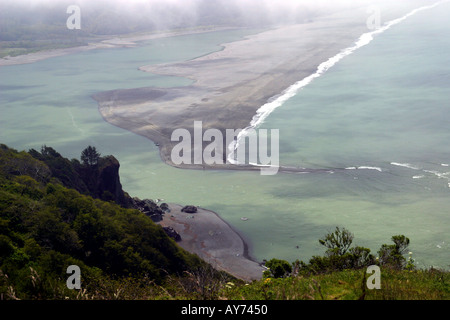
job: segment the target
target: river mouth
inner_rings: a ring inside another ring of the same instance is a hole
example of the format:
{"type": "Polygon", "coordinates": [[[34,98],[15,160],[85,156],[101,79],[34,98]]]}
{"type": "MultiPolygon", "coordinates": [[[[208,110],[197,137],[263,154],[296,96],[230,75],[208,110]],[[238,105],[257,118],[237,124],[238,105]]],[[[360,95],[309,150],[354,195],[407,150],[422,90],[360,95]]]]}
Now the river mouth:
{"type": "MultiPolygon", "coordinates": [[[[137,70],[142,66],[186,61],[222,49],[220,44],[240,40],[248,34],[236,31],[173,39],[159,39],[139,47],[98,50],[44,60],[33,64],[0,67],[2,91],[0,98],[2,111],[1,128],[2,142],[17,149],[39,148],[44,144],[53,147],[64,156],[76,158],[87,145],[95,145],[103,155],[114,154],[121,163],[121,181],[126,191],[141,198],[163,198],[173,203],[200,205],[216,212],[249,240],[249,251],[259,260],[276,257],[292,261],[296,259],[306,260],[323,252],[317,240],[337,225],[344,226],[355,234],[355,242],[375,252],[395,234],[404,234],[411,239],[411,250],[420,266],[437,266],[445,268],[447,264],[449,208],[448,166],[450,155],[446,147],[449,137],[445,106],[448,99],[448,80],[445,67],[447,42],[426,36],[426,30],[433,34],[445,34],[445,24],[429,24],[431,17],[436,21],[444,18],[445,9],[414,16],[413,21],[406,21],[367,47],[344,60],[332,70],[273,113],[260,128],[280,129],[280,167],[318,169],[320,174],[299,173],[262,176],[257,171],[231,170],[180,170],[162,163],[158,146],[145,137],[105,122],[92,95],[113,90],[141,88],[179,88],[192,85],[192,79],[158,75],[137,70]],[[165,61],[163,46],[181,54],[165,61]],[[192,52],[182,51],[187,41],[198,41],[192,52]],[[413,33],[416,40],[406,42],[413,33]],[[413,168],[392,164],[410,164],[413,168]],[[417,56],[415,52],[428,53],[417,56]]],[[[249,123],[254,113],[248,112],[240,128],[249,123]]],[[[200,102],[211,103],[212,99],[204,100],[199,96],[200,102]]]]}

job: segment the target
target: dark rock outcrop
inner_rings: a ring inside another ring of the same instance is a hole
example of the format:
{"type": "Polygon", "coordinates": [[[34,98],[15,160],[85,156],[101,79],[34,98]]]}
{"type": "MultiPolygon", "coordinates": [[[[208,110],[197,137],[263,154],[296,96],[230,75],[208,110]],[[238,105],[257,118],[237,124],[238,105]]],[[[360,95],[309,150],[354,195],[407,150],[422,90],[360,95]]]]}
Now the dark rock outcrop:
{"type": "Polygon", "coordinates": [[[95,193],[103,200],[111,200],[125,207],[130,207],[131,203],[130,199],[123,190],[120,180],[119,171],[120,166],[119,161],[114,157],[112,156],[102,157],[99,163],[98,173],[98,177],[97,182],[95,186],[95,193]]]}
{"type": "Polygon", "coordinates": [[[197,211],[197,207],[192,205],[186,205],[188,206],[184,206],[181,210],[182,212],[191,213],[196,213],[197,211]]]}
{"type": "Polygon", "coordinates": [[[142,200],[138,198],[132,198],[132,207],[142,212],[148,216],[151,217],[154,222],[158,222],[161,221],[164,214],[165,213],[154,201],[147,199],[142,200]]]}
{"type": "Polygon", "coordinates": [[[171,227],[164,227],[163,229],[169,237],[173,238],[176,242],[181,241],[181,237],[179,233],[178,233],[171,227]]]}
{"type": "Polygon", "coordinates": [[[170,212],[170,209],[167,203],[161,203],[160,207],[162,211],[163,210],[165,212],[170,212]]]}
{"type": "MultiPolygon", "coordinates": [[[[74,189],[81,193],[106,201],[112,201],[128,209],[131,205],[131,200],[127,193],[123,191],[119,175],[119,171],[120,165],[118,160],[113,156],[100,157],[98,152],[94,160],[81,162],[76,159],[69,160],[63,157],[51,147],[43,146],[40,152],[36,150],[32,149],[28,152],[32,157],[45,163],[50,170],[51,177],[56,179],[66,187],[74,189]]],[[[95,148],[90,149],[95,151],[95,148]]]]}

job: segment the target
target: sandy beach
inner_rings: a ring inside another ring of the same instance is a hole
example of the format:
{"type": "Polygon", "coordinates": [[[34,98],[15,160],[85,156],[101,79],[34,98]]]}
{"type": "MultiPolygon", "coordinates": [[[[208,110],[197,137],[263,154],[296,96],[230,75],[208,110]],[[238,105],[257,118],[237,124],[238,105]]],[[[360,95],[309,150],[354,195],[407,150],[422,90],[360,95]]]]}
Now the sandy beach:
{"type": "MultiPolygon", "coordinates": [[[[204,168],[225,169],[230,166],[234,169],[252,169],[246,167],[240,168],[226,163],[212,166],[189,164],[176,165],[171,160],[171,151],[178,142],[171,142],[171,136],[175,129],[184,128],[193,133],[194,121],[201,121],[204,130],[211,128],[220,130],[225,137],[225,129],[244,129],[250,124],[258,109],[268,101],[281,93],[295,83],[316,72],[318,65],[354,44],[361,35],[370,31],[367,25],[368,14],[366,6],[356,7],[352,9],[340,11],[303,24],[276,27],[235,42],[222,44],[223,49],[192,60],[168,64],[142,66],[140,70],[150,73],[188,78],[194,81],[191,85],[173,88],[145,88],[107,91],[96,94],[92,97],[98,102],[100,113],[107,122],[148,138],[159,146],[162,160],[173,166],[185,168],[204,168]]],[[[400,17],[418,6],[418,3],[388,6],[385,1],[380,1],[380,10],[385,21],[400,17]]],[[[203,148],[208,144],[204,142],[203,146],[192,145],[192,155],[196,148],[203,148]]]]}
{"type": "Polygon", "coordinates": [[[163,219],[159,224],[164,227],[171,227],[177,231],[180,235],[182,240],[177,243],[188,252],[194,253],[217,269],[225,271],[236,277],[246,281],[250,281],[260,279],[264,268],[257,262],[251,259],[248,252],[248,248],[245,242],[237,232],[214,212],[203,208],[198,208],[196,213],[186,213],[181,211],[182,206],[175,204],[169,204],[170,211],[165,214],[163,219]]]}

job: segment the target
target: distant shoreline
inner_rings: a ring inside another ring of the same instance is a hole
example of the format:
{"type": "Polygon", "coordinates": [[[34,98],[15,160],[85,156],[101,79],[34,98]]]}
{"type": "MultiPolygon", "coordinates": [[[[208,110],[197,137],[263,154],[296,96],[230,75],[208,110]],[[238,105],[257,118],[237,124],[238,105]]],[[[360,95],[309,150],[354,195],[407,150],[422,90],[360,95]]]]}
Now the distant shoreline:
{"type": "MultiPolygon", "coordinates": [[[[170,159],[171,143],[170,134],[177,128],[191,128],[194,121],[203,121],[205,128],[228,129],[246,128],[259,108],[270,99],[301,79],[314,73],[318,65],[353,43],[366,31],[367,7],[357,12],[346,12],[301,25],[285,26],[247,37],[241,40],[223,45],[223,50],[202,56],[192,60],[169,64],[142,66],[139,70],[158,74],[189,78],[195,81],[192,85],[176,88],[144,88],[108,91],[94,95],[103,119],[109,123],[147,138],[158,144],[161,158],[166,164],[174,166],[170,159]],[[293,47],[284,47],[289,42],[293,47]]],[[[248,245],[240,235],[216,213],[199,207],[199,213],[188,219],[181,211],[180,205],[172,205],[172,213],[167,213],[165,222],[181,234],[182,240],[179,244],[188,251],[196,253],[207,261],[240,278],[250,280],[261,276],[262,267],[250,257],[248,245]]],[[[206,29],[118,37],[81,47],[44,51],[0,60],[0,66],[30,63],[58,56],[77,53],[95,49],[133,47],[139,41],[183,35],[211,32],[236,28],[212,28],[206,29]]],[[[175,167],[183,169],[244,170],[261,170],[254,166],[217,165],[205,167],[184,165],[175,167]]],[[[346,169],[311,169],[282,167],[279,171],[300,173],[317,172],[326,172],[346,169]]]]}
{"type": "Polygon", "coordinates": [[[91,42],[87,45],[83,45],[66,48],[61,48],[48,50],[44,50],[12,57],[8,56],[0,59],[0,67],[5,66],[17,65],[33,63],[51,58],[93,50],[100,49],[133,47],[137,46],[137,42],[155,39],[194,34],[198,34],[226,30],[238,29],[234,27],[201,27],[203,28],[189,29],[184,29],[177,31],[171,31],[151,32],[139,34],[128,34],[112,36],[108,39],[91,42]]]}
{"type": "MultiPolygon", "coordinates": [[[[166,164],[183,169],[202,169],[200,165],[175,165],[171,160],[171,150],[178,143],[171,141],[171,134],[177,129],[182,128],[192,132],[195,121],[201,121],[204,129],[213,128],[225,133],[228,128],[234,130],[247,128],[261,106],[282,93],[292,85],[316,72],[318,66],[341,51],[355,43],[359,36],[368,30],[365,22],[366,8],[350,12],[342,12],[319,18],[315,21],[295,25],[281,26],[244,37],[236,41],[220,44],[223,49],[190,60],[156,65],[141,66],[139,70],[159,75],[185,78],[193,80],[192,84],[180,87],[162,88],[153,87],[115,90],[96,93],[92,97],[97,101],[100,113],[106,122],[147,138],[154,142],[159,148],[161,158],[166,164]]],[[[225,170],[260,170],[261,167],[224,165],[207,166],[203,169],[225,170]]],[[[285,168],[284,171],[313,172],[314,170],[285,168]]]]}
{"type": "MultiPolygon", "coordinates": [[[[352,48],[362,35],[370,31],[367,25],[368,12],[366,6],[356,7],[351,10],[345,10],[321,17],[307,23],[293,25],[281,26],[244,37],[236,41],[220,44],[224,49],[189,60],[164,64],[141,66],[139,70],[159,75],[184,78],[193,80],[192,84],[186,86],[165,88],[153,87],[114,90],[96,93],[92,97],[97,101],[100,114],[109,123],[147,138],[158,146],[162,161],[171,166],[184,169],[243,170],[261,170],[256,166],[239,166],[228,164],[220,164],[209,166],[190,164],[175,165],[171,159],[171,150],[179,143],[171,140],[172,133],[178,129],[185,129],[192,133],[195,121],[201,121],[204,129],[216,129],[223,133],[228,129],[235,130],[247,128],[252,122],[262,106],[284,92],[293,85],[316,73],[319,66],[348,48],[352,48]]],[[[387,21],[393,17],[401,17],[412,9],[406,4],[404,8],[386,8],[384,16],[387,21]]],[[[303,173],[342,170],[338,168],[324,169],[280,168],[281,171],[303,173]]],[[[192,152],[204,152],[194,148],[203,148],[207,145],[192,145],[192,152]]]]}

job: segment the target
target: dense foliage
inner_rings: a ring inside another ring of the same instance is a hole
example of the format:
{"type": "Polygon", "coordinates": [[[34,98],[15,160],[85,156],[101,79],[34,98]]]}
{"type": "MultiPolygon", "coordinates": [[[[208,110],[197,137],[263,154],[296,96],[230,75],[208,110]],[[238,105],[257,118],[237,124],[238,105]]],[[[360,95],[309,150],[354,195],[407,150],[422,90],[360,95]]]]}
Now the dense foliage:
{"type": "Polygon", "coordinates": [[[157,225],[147,216],[138,210],[125,208],[111,201],[106,202],[65,186],[61,181],[88,193],[89,189],[84,185],[69,161],[45,146],[37,160],[38,153],[34,150],[29,153],[16,151],[1,144],[0,153],[0,293],[5,294],[14,287],[14,294],[9,295],[25,298],[52,298],[61,294],[65,289],[66,270],[69,265],[78,265],[82,270],[83,288],[98,287],[100,282],[131,277],[135,279],[149,279],[158,284],[168,275],[181,274],[186,271],[192,271],[205,264],[199,258],[184,251],[157,225]]]}
{"type": "Polygon", "coordinates": [[[448,271],[434,269],[420,270],[415,266],[410,251],[405,259],[410,240],[402,234],[391,237],[393,244],[383,244],[377,253],[377,258],[370,253],[370,249],[358,246],[352,247],[354,237],[352,233],[344,228],[337,227],[334,231],[327,234],[318,241],[326,248],[325,255],[321,256],[313,256],[307,263],[298,260],[291,264],[285,260],[273,259],[266,262],[267,269],[261,281],[256,281],[249,285],[236,285],[229,283],[221,293],[228,299],[263,300],[368,300],[433,300],[450,299],[450,275],[448,271]],[[367,286],[369,266],[376,266],[380,268],[380,278],[381,285],[379,289],[371,289],[367,286]]]}
{"type": "Polygon", "coordinates": [[[410,241],[405,235],[394,235],[391,239],[394,244],[390,245],[386,244],[382,245],[378,252],[378,258],[372,254],[370,249],[358,246],[352,247],[354,235],[345,228],[336,227],[335,231],[329,233],[319,240],[319,243],[327,248],[324,256],[313,256],[308,263],[301,261],[297,261],[294,263],[297,270],[301,273],[311,273],[315,274],[352,269],[356,270],[366,268],[372,265],[376,265],[398,270],[406,269],[411,270],[415,268],[414,262],[410,256],[407,260],[404,256],[408,248],[410,241]]]}
{"type": "Polygon", "coordinates": [[[435,269],[417,270],[411,255],[405,259],[410,240],[401,234],[391,238],[393,244],[383,244],[375,257],[368,248],[353,246],[353,234],[344,228],[338,228],[318,240],[326,248],[324,256],[313,256],[308,262],[298,261],[291,263],[277,258],[266,262],[267,270],[260,281],[245,283],[222,272],[218,272],[197,257],[183,250],[157,225],[143,212],[116,204],[115,199],[101,200],[96,188],[99,184],[85,179],[84,170],[99,181],[103,179],[92,172],[103,172],[105,167],[117,167],[110,157],[102,157],[93,147],[83,150],[81,160],[68,160],[51,148],[45,146],[39,151],[20,152],[0,144],[0,299],[217,299],[251,300],[338,299],[450,299],[449,272],[435,269]],[[369,290],[366,286],[368,265],[375,265],[381,268],[381,290],[369,290]],[[67,268],[72,264],[81,268],[81,290],[71,290],[66,286],[67,268]]]}
{"type": "Polygon", "coordinates": [[[50,181],[49,177],[55,179],[67,188],[74,189],[83,194],[87,195],[107,201],[113,201],[124,207],[132,207],[132,200],[128,194],[123,191],[120,181],[119,172],[120,165],[117,159],[112,155],[102,157],[95,147],[89,146],[81,152],[81,162],[77,159],[68,160],[52,148],[43,145],[40,152],[32,149],[28,152],[32,157],[46,164],[51,169],[48,176],[35,178],[45,183],[50,181]]]}

